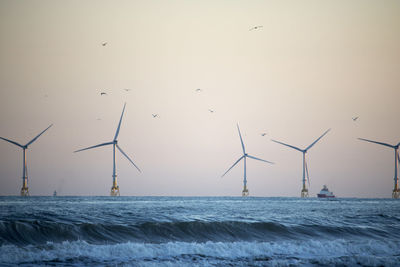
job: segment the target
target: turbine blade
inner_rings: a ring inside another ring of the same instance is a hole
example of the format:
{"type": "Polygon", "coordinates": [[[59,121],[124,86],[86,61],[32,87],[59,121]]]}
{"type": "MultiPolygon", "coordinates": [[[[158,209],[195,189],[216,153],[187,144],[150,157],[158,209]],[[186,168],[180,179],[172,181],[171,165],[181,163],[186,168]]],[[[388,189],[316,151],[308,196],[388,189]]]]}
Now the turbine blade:
{"type": "Polygon", "coordinates": [[[113,142],[106,142],[108,143],[104,143],[89,147],[74,151],[74,153],[82,151],[87,150],[98,147],[109,145],[113,144],[113,142]]]}
{"type": "Polygon", "coordinates": [[[119,134],[121,124],[125,108],[126,104],[125,102],[123,109],[120,119],[117,129],[114,139],[115,140],[116,140],[119,134]]]}
{"type": "Polygon", "coordinates": [[[44,130],[29,142],[25,145],[27,147],[40,137],[43,133],[49,129],[53,124],[52,124],[44,130]]]}
{"type": "Polygon", "coordinates": [[[396,147],[394,146],[386,143],[374,141],[366,139],[361,138],[357,138],[360,140],[373,143],[389,147],[394,148],[396,147]]]}
{"type": "Polygon", "coordinates": [[[282,143],[282,142],[271,139],[271,141],[278,143],[282,145],[284,145],[299,151],[302,152],[303,152],[303,150],[299,148],[288,144],[282,143]]]}
{"type": "Polygon", "coordinates": [[[238,131],[240,138],[241,144],[242,146],[243,154],[245,154],[245,148],[242,138],[239,127],[238,123],[237,125],[238,131]]]}
{"type": "Polygon", "coordinates": [[[0,137],[0,139],[2,139],[13,144],[22,148],[23,148],[23,146],[16,142],[2,137],[0,137]]]}
{"type": "Polygon", "coordinates": [[[258,158],[250,155],[247,155],[247,157],[257,160],[265,162],[272,164],[274,164],[274,163],[269,161],[258,158]]]}
{"type": "Polygon", "coordinates": [[[225,174],[229,172],[237,163],[245,157],[246,156],[242,156],[227,170],[221,177],[225,176],[225,174]]]}
{"type": "Polygon", "coordinates": [[[326,131],[317,139],[310,145],[304,150],[306,151],[308,150],[313,146],[324,136],[332,129],[329,129],[326,131]]]}
{"type": "Polygon", "coordinates": [[[135,166],[135,164],[128,156],[118,145],[116,145],[119,150],[132,164],[136,167],[139,172],[141,172],[141,171],[137,166],[136,164],[135,166]]]}

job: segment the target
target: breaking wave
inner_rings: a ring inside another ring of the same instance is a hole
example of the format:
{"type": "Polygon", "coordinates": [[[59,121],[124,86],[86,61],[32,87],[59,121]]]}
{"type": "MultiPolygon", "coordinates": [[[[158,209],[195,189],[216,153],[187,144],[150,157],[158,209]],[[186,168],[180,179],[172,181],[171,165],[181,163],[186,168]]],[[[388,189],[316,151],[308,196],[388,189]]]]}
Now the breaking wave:
{"type": "Polygon", "coordinates": [[[14,244],[12,245],[44,244],[52,242],[75,241],[79,240],[94,244],[130,242],[159,243],[172,242],[205,242],[209,241],[218,242],[253,241],[270,241],[286,239],[299,240],[312,237],[323,238],[352,237],[356,238],[365,237],[377,238],[394,237],[384,228],[377,229],[372,227],[350,226],[308,225],[286,225],[275,222],[242,222],[234,221],[212,222],[199,221],[177,222],[146,222],[138,224],[130,224],[80,223],[65,223],[42,221],[19,221],[0,222],[0,245],[14,244]]]}
{"type": "Polygon", "coordinates": [[[194,266],[393,266],[398,266],[400,259],[400,208],[399,201],[371,199],[348,199],[332,201],[320,201],[316,199],[302,200],[294,198],[257,198],[147,197],[106,198],[102,197],[66,197],[62,198],[42,197],[34,198],[0,197],[0,266],[194,266]]]}
{"type": "Polygon", "coordinates": [[[73,266],[97,265],[140,266],[156,266],[163,265],[196,266],[229,265],[233,266],[250,265],[254,266],[277,265],[335,265],[388,266],[396,266],[400,260],[400,242],[369,242],[357,241],[351,242],[344,240],[338,239],[327,241],[308,240],[259,242],[213,242],[209,241],[204,243],[188,242],[170,242],[157,244],[145,243],[135,243],[129,242],[125,243],[96,245],[81,241],[65,241],[61,243],[48,242],[44,245],[19,247],[14,245],[4,245],[0,247],[0,263],[7,265],[21,264],[34,265],[56,265],[61,263],[73,266]]]}

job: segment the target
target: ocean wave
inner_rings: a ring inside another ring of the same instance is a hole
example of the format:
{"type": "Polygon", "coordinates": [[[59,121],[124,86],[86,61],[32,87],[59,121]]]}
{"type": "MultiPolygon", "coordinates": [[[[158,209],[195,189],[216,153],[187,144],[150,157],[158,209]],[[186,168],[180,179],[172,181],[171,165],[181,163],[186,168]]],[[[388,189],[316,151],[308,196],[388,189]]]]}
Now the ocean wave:
{"type": "Polygon", "coordinates": [[[336,265],[387,266],[396,266],[400,260],[400,242],[391,241],[389,242],[372,240],[368,241],[352,241],[337,239],[335,240],[306,240],[259,242],[207,242],[203,243],[191,242],[170,242],[157,244],[129,242],[125,243],[96,245],[81,241],[65,241],[61,243],[48,242],[43,245],[30,245],[22,247],[11,245],[0,246],[0,264],[7,265],[25,264],[30,265],[62,265],[67,264],[71,266],[97,265],[142,266],[178,265],[183,266],[202,266],[229,265],[233,266],[248,265],[258,266],[271,265],[336,265]]]}
{"type": "Polygon", "coordinates": [[[215,222],[199,221],[159,222],[147,222],[134,224],[80,223],[66,223],[43,221],[20,221],[0,222],[0,245],[15,244],[13,245],[45,244],[49,242],[57,242],[82,240],[91,244],[118,243],[129,242],[162,243],[174,241],[189,242],[205,242],[210,241],[217,242],[254,241],[297,240],[312,238],[336,239],[337,237],[364,238],[364,237],[382,239],[393,236],[393,234],[383,228],[377,228],[362,226],[344,226],[304,224],[292,225],[287,225],[275,222],[252,222],[230,221],[215,222]]]}

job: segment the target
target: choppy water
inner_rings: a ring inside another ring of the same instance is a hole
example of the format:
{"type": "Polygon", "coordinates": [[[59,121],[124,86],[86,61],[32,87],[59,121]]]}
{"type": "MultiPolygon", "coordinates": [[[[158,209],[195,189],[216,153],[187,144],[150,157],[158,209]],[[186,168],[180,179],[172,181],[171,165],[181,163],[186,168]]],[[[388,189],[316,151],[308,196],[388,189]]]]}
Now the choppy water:
{"type": "Polygon", "coordinates": [[[266,266],[304,265],[309,266],[400,266],[400,201],[388,199],[346,199],[328,200],[289,198],[193,197],[31,197],[0,197],[0,266],[26,265],[79,266],[266,266]]]}

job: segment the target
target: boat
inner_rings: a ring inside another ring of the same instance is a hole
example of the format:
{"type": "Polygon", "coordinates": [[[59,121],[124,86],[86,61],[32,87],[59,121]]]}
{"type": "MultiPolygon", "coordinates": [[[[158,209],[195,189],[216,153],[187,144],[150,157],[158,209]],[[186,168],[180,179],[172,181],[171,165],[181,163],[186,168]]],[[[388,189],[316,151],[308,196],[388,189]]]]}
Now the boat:
{"type": "Polygon", "coordinates": [[[326,185],[325,184],[318,195],[317,193],[318,198],[335,198],[335,196],[332,191],[331,193],[330,191],[329,191],[326,185]]]}
{"type": "Polygon", "coordinates": [[[53,197],[56,197],[57,196],[57,192],[56,189],[53,193],[53,197]]]}

